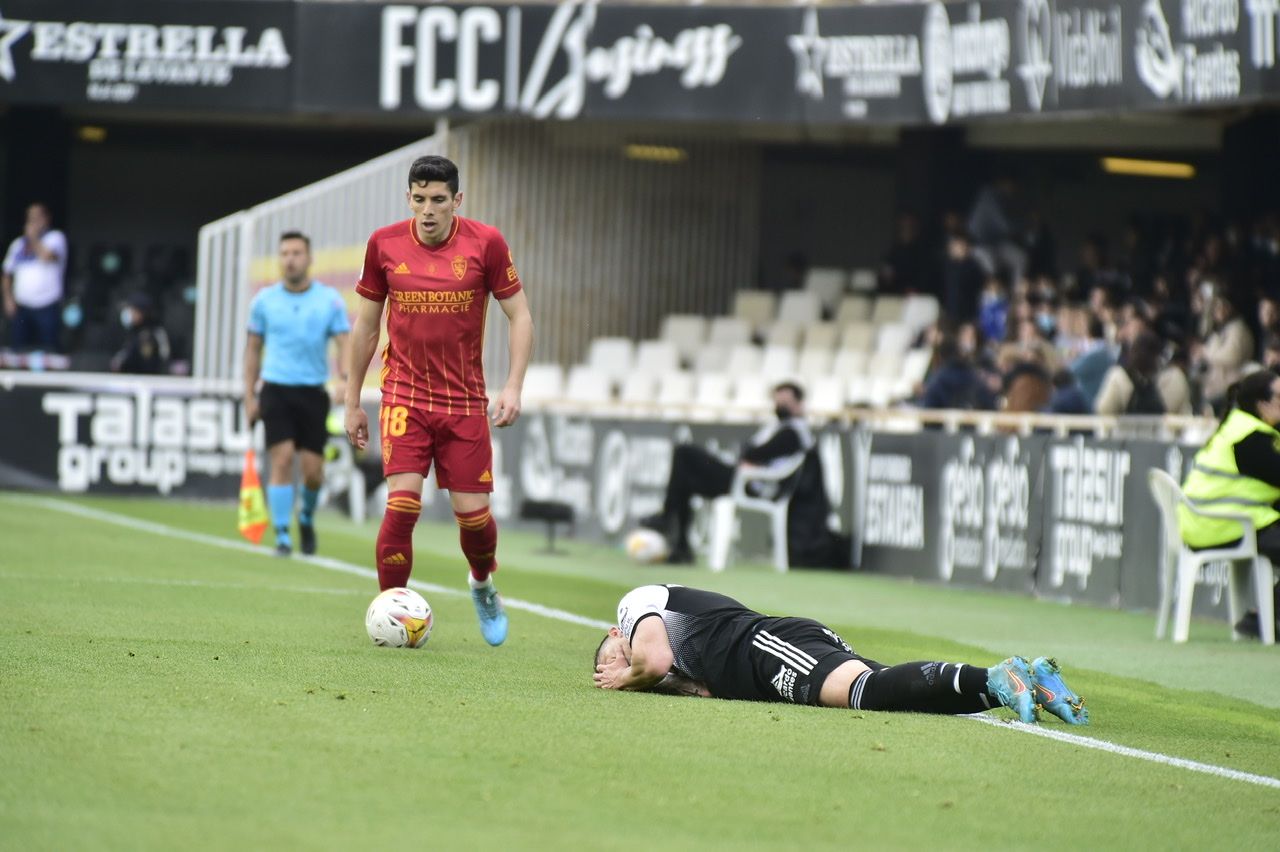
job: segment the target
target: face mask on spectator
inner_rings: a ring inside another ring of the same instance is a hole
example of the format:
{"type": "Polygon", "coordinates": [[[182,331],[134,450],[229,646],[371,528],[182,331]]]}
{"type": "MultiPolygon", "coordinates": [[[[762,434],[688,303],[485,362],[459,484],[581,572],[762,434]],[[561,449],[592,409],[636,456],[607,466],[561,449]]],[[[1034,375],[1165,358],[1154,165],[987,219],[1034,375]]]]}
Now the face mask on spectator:
{"type": "Polygon", "coordinates": [[[779,420],[783,420],[784,421],[790,419],[792,415],[790,409],[780,405],[775,407],[775,414],[779,420]]]}
{"type": "Polygon", "coordinates": [[[120,317],[121,325],[126,329],[133,327],[133,312],[130,308],[126,307],[121,310],[120,317]]]}
{"type": "Polygon", "coordinates": [[[64,309],[62,317],[64,325],[69,328],[75,328],[79,327],[83,319],[83,312],[81,307],[78,302],[69,302],[64,309]]]}
{"type": "Polygon", "coordinates": [[[1036,317],[1036,323],[1043,333],[1047,334],[1051,334],[1055,331],[1056,325],[1055,318],[1050,314],[1038,314],[1036,317]]]}

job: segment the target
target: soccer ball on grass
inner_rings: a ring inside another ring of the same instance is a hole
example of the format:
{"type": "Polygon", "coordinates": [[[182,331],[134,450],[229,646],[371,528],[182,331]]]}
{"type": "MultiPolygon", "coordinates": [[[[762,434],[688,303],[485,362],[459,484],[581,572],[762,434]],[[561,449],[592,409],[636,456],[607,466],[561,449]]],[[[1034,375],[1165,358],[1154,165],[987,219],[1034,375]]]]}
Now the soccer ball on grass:
{"type": "Polygon", "coordinates": [[[367,611],[365,622],[368,635],[375,645],[391,647],[422,648],[428,641],[433,624],[433,615],[430,605],[420,594],[407,588],[391,588],[380,593],[372,602],[367,611]]]}
{"type": "Polygon", "coordinates": [[[669,555],[669,548],[666,538],[656,531],[646,528],[638,528],[629,534],[625,541],[626,552],[631,559],[642,564],[654,564],[662,561],[669,555]]]}

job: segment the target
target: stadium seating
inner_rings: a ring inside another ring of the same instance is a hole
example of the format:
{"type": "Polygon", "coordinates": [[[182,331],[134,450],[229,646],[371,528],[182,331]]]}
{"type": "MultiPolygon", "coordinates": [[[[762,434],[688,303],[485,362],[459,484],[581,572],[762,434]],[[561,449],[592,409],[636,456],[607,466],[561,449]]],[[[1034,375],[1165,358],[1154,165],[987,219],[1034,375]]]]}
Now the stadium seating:
{"type": "Polygon", "coordinates": [[[840,377],[833,375],[822,375],[807,380],[807,392],[806,401],[808,410],[813,414],[820,416],[829,416],[839,413],[845,406],[845,383],[840,377]]]}
{"type": "Polygon", "coordinates": [[[866,321],[851,323],[845,326],[841,332],[840,349],[868,352],[875,348],[877,330],[875,325],[866,321]]]}
{"type": "Polygon", "coordinates": [[[752,328],[746,321],[736,317],[716,317],[711,320],[708,336],[708,343],[728,347],[752,342],[752,328]]]}
{"type": "Polygon", "coordinates": [[[658,404],[664,406],[687,407],[693,402],[694,382],[694,374],[687,371],[670,371],[659,376],[658,404]]]}
{"type": "Polygon", "coordinates": [[[527,368],[522,396],[523,401],[527,403],[539,403],[552,401],[562,398],[564,394],[564,370],[559,364],[545,363],[533,363],[527,368]]]}
{"type": "Polygon", "coordinates": [[[838,377],[847,378],[863,374],[867,367],[868,354],[863,350],[859,349],[841,349],[836,353],[832,367],[832,373],[838,377]]]}
{"type": "Polygon", "coordinates": [[[796,378],[797,356],[796,350],[789,346],[767,346],[764,351],[760,369],[763,375],[770,380],[778,381],[796,378]]]}
{"type": "Polygon", "coordinates": [[[937,298],[931,295],[913,294],[907,298],[902,308],[901,321],[917,334],[936,322],[940,314],[940,306],[937,298]]]}
{"type": "Polygon", "coordinates": [[[820,322],[808,325],[803,328],[802,341],[802,348],[814,350],[819,349],[834,350],[838,344],[840,332],[840,326],[834,322],[820,322]]]}
{"type": "Polygon", "coordinates": [[[606,403],[612,400],[612,382],[609,375],[588,365],[576,365],[570,371],[564,395],[567,400],[577,403],[606,403]]]}
{"type": "Polygon", "coordinates": [[[680,314],[672,314],[664,319],[660,336],[662,340],[672,343],[682,361],[691,362],[699,349],[707,340],[707,320],[700,315],[680,314]]]}
{"type": "Polygon", "coordinates": [[[808,270],[804,280],[803,289],[817,297],[824,313],[830,313],[834,311],[847,288],[849,277],[847,271],[841,268],[816,267],[808,270]]]}
{"type": "Polygon", "coordinates": [[[590,345],[587,362],[588,366],[607,375],[612,382],[619,383],[634,368],[635,344],[630,338],[620,337],[601,337],[593,340],[590,345]]]}
{"type": "Polygon", "coordinates": [[[866,268],[851,269],[850,280],[850,290],[856,293],[872,293],[878,288],[878,278],[875,270],[866,268]]]}
{"type": "Polygon", "coordinates": [[[731,377],[728,373],[708,372],[701,373],[696,377],[693,395],[693,400],[698,406],[716,409],[723,409],[728,407],[732,385],[731,377]]]}
{"type": "Polygon", "coordinates": [[[734,376],[731,406],[741,411],[750,411],[756,413],[765,410],[769,410],[772,406],[770,399],[772,384],[763,376],[757,373],[751,374],[738,374],[734,376]]]}
{"type": "Polygon", "coordinates": [[[698,349],[693,362],[694,372],[699,374],[720,372],[724,371],[732,353],[736,350],[746,351],[756,349],[749,344],[743,344],[737,347],[731,347],[720,345],[707,344],[698,349]]]}
{"type": "Polygon", "coordinates": [[[1208,512],[1198,507],[1185,497],[1175,479],[1162,469],[1155,468],[1148,470],[1148,486],[1160,514],[1163,532],[1160,559],[1160,597],[1155,635],[1157,639],[1164,639],[1171,614],[1173,619],[1173,643],[1184,643],[1188,640],[1193,598],[1197,576],[1205,564],[1217,562],[1230,562],[1232,568],[1228,572],[1229,616],[1234,639],[1242,638],[1234,632],[1234,624],[1243,616],[1247,598],[1252,597],[1259,615],[1260,638],[1263,644],[1274,644],[1273,566],[1267,558],[1258,553],[1254,524],[1248,516],[1224,512],[1208,512]],[[1177,508],[1180,504],[1198,516],[1229,518],[1241,524],[1243,536],[1235,545],[1195,551],[1184,545],[1180,534],[1177,508]]]}
{"type": "Polygon", "coordinates": [[[733,316],[748,323],[751,329],[755,331],[765,328],[775,317],[777,309],[777,297],[773,292],[762,290],[741,290],[735,296],[733,316]]]}
{"type": "Polygon", "coordinates": [[[656,372],[641,371],[637,370],[627,375],[623,380],[619,397],[621,402],[631,405],[644,405],[653,403],[657,395],[659,380],[656,372]]]}
{"type": "Polygon", "coordinates": [[[843,298],[839,305],[834,318],[835,323],[842,327],[855,322],[863,322],[870,319],[874,302],[869,296],[861,295],[850,295],[843,298]]]}
{"type": "Polygon", "coordinates": [[[816,322],[821,319],[821,302],[815,294],[805,291],[791,291],[784,294],[779,307],[778,320],[787,320],[804,325],[816,322]]]}
{"type": "Polygon", "coordinates": [[[902,321],[906,301],[903,297],[888,295],[883,295],[876,298],[870,319],[874,323],[878,324],[887,323],[898,323],[902,321]]]}
{"type": "Polygon", "coordinates": [[[799,346],[805,327],[793,321],[780,319],[775,321],[768,326],[764,335],[764,342],[766,346],[785,346],[794,348],[799,346]]]}
{"type": "Polygon", "coordinates": [[[649,340],[640,342],[637,348],[634,366],[634,371],[652,374],[659,374],[664,372],[678,369],[680,362],[680,354],[675,344],[668,340],[649,340]]]}
{"type": "Polygon", "coordinates": [[[832,374],[835,354],[832,350],[824,348],[805,348],[799,351],[796,369],[797,374],[807,382],[811,382],[814,378],[832,374]]]}
{"type": "Polygon", "coordinates": [[[731,375],[736,376],[758,373],[761,368],[763,353],[759,347],[748,344],[734,346],[729,352],[726,359],[710,365],[710,372],[724,371],[731,375]]]}
{"type": "Polygon", "coordinates": [[[902,356],[911,346],[916,335],[909,327],[901,323],[887,321],[878,325],[875,352],[902,356]]]}

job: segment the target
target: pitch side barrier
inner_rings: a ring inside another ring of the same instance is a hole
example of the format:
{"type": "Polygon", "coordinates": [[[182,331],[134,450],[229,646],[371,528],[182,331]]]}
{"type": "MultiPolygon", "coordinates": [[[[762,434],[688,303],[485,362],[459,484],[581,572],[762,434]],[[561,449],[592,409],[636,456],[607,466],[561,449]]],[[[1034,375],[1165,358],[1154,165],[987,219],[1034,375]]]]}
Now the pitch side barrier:
{"type": "MultiPolygon", "coordinates": [[[[1146,471],[1160,467],[1181,480],[1212,421],[1185,419],[1048,418],[956,412],[928,413],[903,410],[848,413],[815,426],[834,525],[853,539],[852,562],[862,570],[960,586],[989,588],[1111,607],[1153,609],[1158,599],[1159,518],[1146,486],[1146,471]]],[[[0,488],[59,492],[235,499],[245,449],[261,445],[261,431],[247,428],[237,382],[92,374],[40,374],[0,371],[0,488]]],[[[652,418],[551,407],[528,410],[514,426],[494,431],[494,514],[503,524],[536,529],[519,518],[525,500],[566,502],[573,508],[576,539],[618,544],[642,517],[660,509],[676,444],[694,442],[732,461],[757,424],[717,421],[683,410],[652,418]]],[[[330,499],[340,496],[355,475],[372,491],[381,478],[378,434],[370,435],[374,452],[356,456],[339,436],[333,444],[345,453],[331,466],[330,499]]],[[[1197,581],[1208,588],[1195,598],[1198,615],[1226,618],[1226,566],[1211,566],[1197,581]]],[[[744,524],[736,546],[745,557],[767,553],[762,531],[744,524]]],[[[430,481],[423,500],[427,515],[448,520],[449,503],[430,481]]],[[[377,393],[364,400],[376,433],[377,393]]]]}

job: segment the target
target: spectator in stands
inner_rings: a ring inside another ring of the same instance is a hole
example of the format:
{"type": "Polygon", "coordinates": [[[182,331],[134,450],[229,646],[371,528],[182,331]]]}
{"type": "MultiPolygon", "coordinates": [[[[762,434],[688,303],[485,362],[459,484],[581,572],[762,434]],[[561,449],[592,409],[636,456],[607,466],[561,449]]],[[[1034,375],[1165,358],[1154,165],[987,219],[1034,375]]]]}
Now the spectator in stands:
{"type": "Polygon", "coordinates": [[[1225,296],[1215,296],[1213,303],[1213,329],[1200,348],[1197,360],[1202,373],[1205,398],[1216,412],[1223,411],[1226,404],[1227,388],[1241,377],[1245,365],[1254,357],[1253,335],[1233,302],[1225,296]]]}
{"type": "Polygon", "coordinates": [[[2,288],[4,313],[10,322],[10,346],[15,349],[35,348],[44,351],[58,351],[61,326],[61,300],[63,296],[68,247],[65,235],[60,231],[51,228],[51,214],[46,204],[37,202],[27,208],[23,234],[12,241],[3,260],[2,288]]]}
{"type": "Polygon", "coordinates": [[[1027,249],[1027,264],[1025,273],[1030,279],[1051,278],[1057,277],[1057,251],[1056,242],[1040,210],[1033,210],[1028,217],[1025,242],[1027,249]]]}
{"type": "Polygon", "coordinates": [[[967,228],[974,245],[974,255],[988,273],[1003,269],[1010,272],[1015,281],[1023,276],[1027,265],[1026,251],[1021,242],[1021,229],[1017,223],[1014,211],[1017,189],[1016,183],[1007,176],[1001,176],[979,190],[968,218],[967,228]]]}
{"type": "MultiPolygon", "coordinates": [[[[1211,507],[1229,503],[1231,511],[1249,516],[1254,522],[1258,551],[1280,565],[1280,474],[1280,389],[1280,375],[1270,370],[1259,370],[1232,384],[1227,390],[1224,407],[1226,412],[1218,428],[1195,457],[1195,463],[1182,486],[1183,492],[1192,503],[1211,507]]],[[[1194,550],[1229,546],[1240,541],[1241,531],[1239,524],[1198,516],[1179,506],[1179,528],[1184,542],[1194,550]]],[[[1259,635],[1258,613],[1251,610],[1235,627],[1240,633],[1259,635]]],[[[1280,614],[1280,590],[1275,591],[1276,612],[1280,614]]]]}
{"type": "Polygon", "coordinates": [[[773,394],[776,419],[764,424],[742,451],[737,465],[726,463],[703,448],[690,444],[682,444],[675,447],[662,513],[641,520],[642,525],[666,535],[670,545],[669,564],[689,564],[695,560],[687,537],[692,519],[691,498],[695,495],[710,498],[729,494],[737,468],[785,466],[796,462],[815,447],[815,440],[804,414],[803,391],[796,383],[784,382],[775,387],[773,394]]]}
{"type": "Polygon", "coordinates": [[[971,356],[963,352],[956,337],[944,336],[936,346],[934,356],[936,366],[931,372],[926,382],[920,406],[930,409],[966,409],[989,410],[994,407],[994,399],[982,376],[971,360],[971,356]]]}
{"type": "Polygon", "coordinates": [[[1164,344],[1158,336],[1144,331],[1127,347],[1121,361],[1107,372],[1095,403],[1095,410],[1098,415],[1117,416],[1125,414],[1144,415],[1160,415],[1169,410],[1161,394],[1158,381],[1164,344]]]}
{"type": "Polygon", "coordinates": [[[1265,348],[1271,340],[1280,335],[1280,304],[1273,296],[1263,296],[1258,300],[1257,311],[1258,334],[1257,341],[1261,349],[1258,354],[1258,360],[1264,362],[1265,348]]]}
{"type": "Polygon", "coordinates": [[[978,314],[979,298],[986,276],[983,268],[974,255],[969,236],[962,231],[951,234],[948,239],[947,254],[943,269],[943,288],[942,308],[956,323],[972,320],[978,314]]]}
{"type": "Polygon", "coordinates": [[[1116,359],[1107,343],[1102,320],[1095,315],[1089,315],[1086,320],[1086,338],[1080,355],[1071,363],[1070,367],[1091,410],[1100,390],[1107,371],[1116,363],[1116,359]]]}
{"type": "Polygon", "coordinates": [[[978,326],[982,334],[989,340],[1000,341],[1006,337],[1010,305],[1007,289],[1004,282],[999,276],[991,275],[986,278],[980,300],[978,316],[978,326]]]}
{"type": "Polygon", "coordinates": [[[919,221],[913,213],[903,213],[898,218],[895,239],[882,264],[878,284],[878,292],[884,294],[901,294],[931,292],[935,289],[932,285],[929,267],[930,258],[919,233],[919,221]]]}
{"type": "Polygon", "coordinates": [[[111,369],[116,372],[139,374],[164,374],[168,372],[171,354],[169,340],[166,332],[155,316],[151,299],[144,293],[135,293],[127,299],[121,310],[120,320],[126,335],[124,346],[111,358],[111,369]]]}
{"type": "Polygon", "coordinates": [[[1198,409],[1198,389],[1190,378],[1187,352],[1185,347],[1175,342],[1165,342],[1165,363],[1157,378],[1161,398],[1164,403],[1167,414],[1189,416],[1195,414],[1198,409]]]}
{"type": "Polygon", "coordinates": [[[1052,400],[1054,389],[1050,372],[1039,358],[1038,352],[1022,353],[1008,365],[1004,373],[1004,384],[1000,404],[1002,410],[1010,412],[1040,412],[1046,410],[1052,400]]]}
{"type": "Polygon", "coordinates": [[[1272,336],[1267,340],[1262,357],[1262,368],[1280,372],[1280,336],[1272,336]]]}
{"type": "Polygon", "coordinates": [[[1108,264],[1108,253],[1107,240],[1102,234],[1093,233],[1086,238],[1080,248],[1079,263],[1075,273],[1076,286],[1081,293],[1091,293],[1098,286],[1115,290],[1121,283],[1119,274],[1108,264]]]}
{"type": "Polygon", "coordinates": [[[1087,415],[1091,413],[1091,408],[1088,401],[1081,390],[1074,374],[1069,368],[1062,367],[1052,376],[1053,392],[1048,407],[1048,412],[1056,414],[1081,415],[1087,415]]]}

